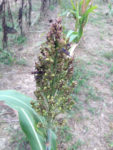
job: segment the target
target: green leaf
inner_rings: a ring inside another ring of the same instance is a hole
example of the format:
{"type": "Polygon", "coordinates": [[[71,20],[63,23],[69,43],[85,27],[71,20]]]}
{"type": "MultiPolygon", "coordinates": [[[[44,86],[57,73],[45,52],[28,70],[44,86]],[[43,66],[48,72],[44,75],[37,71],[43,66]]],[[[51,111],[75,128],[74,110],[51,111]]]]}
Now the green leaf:
{"type": "Polygon", "coordinates": [[[86,16],[87,16],[94,11],[97,7],[96,4],[95,6],[91,6],[89,9],[88,8],[84,14],[86,16]]]}
{"type": "Polygon", "coordinates": [[[91,0],[87,0],[86,3],[86,7],[88,7],[90,2],[91,2],[91,0]]]}
{"type": "MultiPolygon", "coordinates": [[[[46,146],[46,142],[45,131],[42,127],[40,130],[40,132],[37,132],[37,130],[35,128],[38,122],[40,122],[45,125],[46,123],[45,119],[37,114],[32,108],[30,103],[32,99],[33,98],[31,98],[20,93],[14,90],[5,90],[1,91],[0,92],[0,101],[2,101],[9,106],[14,109],[18,111],[20,123],[22,129],[26,135],[30,143],[32,150],[45,150],[46,146]]],[[[56,150],[56,142],[55,133],[54,135],[52,131],[51,142],[51,146],[53,150],[56,150]]]]}
{"type": "Polygon", "coordinates": [[[51,146],[52,150],[56,150],[57,146],[56,145],[56,140],[57,138],[55,134],[52,130],[50,130],[51,136],[51,146]]]}
{"type": "Polygon", "coordinates": [[[20,93],[14,90],[8,90],[4,91],[0,91],[0,101],[4,101],[7,105],[14,109],[18,111],[19,115],[20,124],[28,139],[32,148],[32,150],[37,150],[37,147],[40,150],[46,150],[42,148],[45,147],[44,141],[44,137],[43,137],[39,134],[37,133],[36,135],[36,132],[35,127],[38,122],[45,123],[44,120],[45,122],[44,118],[43,118],[36,113],[32,108],[30,103],[32,99],[33,98],[31,98],[20,93]]]}
{"type": "Polygon", "coordinates": [[[82,25],[80,25],[78,33],[78,41],[76,42],[79,42],[83,34],[83,29],[82,25]]]}
{"type": "Polygon", "coordinates": [[[75,39],[79,36],[76,34],[72,34],[70,37],[69,43],[70,42],[71,42],[75,41],[76,43],[75,39]]]}
{"type": "Polygon", "coordinates": [[[112,141],[109,145],[112,149],[113,147],[113,143],[112,141]]]}
{"type": "Polygon", "coordinates": [[[113,8],[110,12],[110,15],[113,16],[113,8]]]}
{"type": "Polygon", "coordinates": [[[7,105],[14,109],[18,111],[19,108],[22,108],[30,112],[35,118],[35,120],[40,121],[43,123],[44,122],[44,118],[43,118],[37,114],[34,110],[34,108],[33,110],[30,103],[32,99],[32,98],[29,97],[24,95],[25,94],[22,94],[14,90],[1,90],[0,93],[0,101],[4,101],[7,105]]]}
{"type": "Polygon", "coordinates": [[[46,150],[56,150],[57,149],[56,142],[57,137],[56,136],[52,130],[48,128],[47,131],[47,142],[48,144],[46,146],[46,150]]]}
{"type": "Polygon", "coordinates": [[[112,8],[112,6],[111,2],[108,6],[108,7],[111,11],[112,8]]]}
{"type": "Polygon", "coordinates": [[[70,12],[73,16],[76,20],[76,11],[72,10],[70,10],[70,12]]]}
{"type": "Polygon", "coordinates": [[[79,12],[79,3],[77,3],[77,7],[76,16],[79,20],[80,17],[79,12]]]}
{"type": "Polygon", "coordinates": [[[82,10],[83,0],[81,0],[79,3],[79,10],[81,13],[82,10]]]}
{"type": "Polygon", "coordinates": [[[24,109],[20,109],[19,112],[19,116],[20,124],[22,129],[26,135],[29,141],[32,148],[32,150],[45,150],[45,147],[46,139],[41,136],[39,136],[41,135],[37,133],[35,127],[36,123],[33,117],[29,112],[24,109]]]}
{"type": "Polygon", "coordinates": [[[86,11],[83,15],[80,21],[82,25],[83,23],[85,25],[87,22],[89,14],[93,12],[97,7],[98,6],[93,6],[91,7],[87,10],[86,11]]]}
{"type": "Polygon", "coordinates": [[[71,35],[72,34],[75,32],[72,30],[70,30],[67,34],[66,38],[69,38],[71,35]]]}
{"type": "Polygon", "coordinates": [[[76,10],[76,8],[74,4],[73,0],[71,0],[71,4],[73,8],[73,10],[76,10]]]}

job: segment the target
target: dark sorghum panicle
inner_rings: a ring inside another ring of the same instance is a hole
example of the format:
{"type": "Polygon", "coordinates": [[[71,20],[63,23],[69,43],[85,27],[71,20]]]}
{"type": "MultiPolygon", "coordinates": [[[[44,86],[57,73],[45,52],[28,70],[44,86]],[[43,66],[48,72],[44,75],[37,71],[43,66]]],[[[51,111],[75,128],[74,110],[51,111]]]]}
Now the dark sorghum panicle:
{"type": "Polygon", "coordinates": [[[71,109],[74,103],[74,102],[71,95],[75,86],[76,82],[72,82],[73,70],[73,58],[70,57],[69,48],[70,50],[70,45],[67,40],[63,37],[62,30],[61,19],[57,19],[51,26],[49,33],[47,35],[47,41],[41,45],[40,51],[40,55],[38,58],[39,62],[35,64],[35,69],[34,74],[36,82],[36,88],[35,95],[37,99],[37,101],[32,101],[32,106],[37,112],[38,113],[43,116],[47,119],[50,118],[54,120],[58,114],[63,113],[71,109]]]}

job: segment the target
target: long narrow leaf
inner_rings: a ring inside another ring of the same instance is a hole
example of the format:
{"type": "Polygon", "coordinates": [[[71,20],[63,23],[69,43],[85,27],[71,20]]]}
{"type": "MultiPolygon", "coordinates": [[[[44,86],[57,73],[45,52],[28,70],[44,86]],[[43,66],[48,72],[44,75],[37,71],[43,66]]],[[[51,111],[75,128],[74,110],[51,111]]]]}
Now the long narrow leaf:
{"type": "Polygon", "coordinates": [[[94,11],[97,7],[98,6],[92,6],[87,10],[86,11],[84,14],[86,16],[87,16],[94,11]]]}
{"type": "Polygon", "coordinates": [[[57,137],[56,136],[52,130],[50,130],[51,134],[51,146],[52,150],[56,150],[57,146],[56,145],[56,141],[57,137]]]}
{"type": "MultiPolygon", "coordinates": [[[[9,106],[14,109],[18,111],[19,115],[20,124],[22,129],[26,135],[30,143],[32,150],[45,150],[46,146],[45,130],[44,130],[41,128],[40,132],[37,132],[37,130],[35,128],[38,122],[44,123],[44,124],[46,123],[45,119],[38,115],[32,108],[30,103],[32,99],[32,98],[26,96],[14,90],[8,90],[4,91],[0,91],[0,101],[2,101],[9,106]]],[[[52,134],[51,139],[52,143],[52,149],[55,150],[56,145],[54,144],[56,141],[55,137],[53,135],[55,134],[52,134]]]]}
{"type": "Polygon", "coordinates": [[[41,121],[43,124],[44,119],[45,118],[43,118],[36,113],[32,108],[30,103],[32,99],[32,98],[29,97],[24,95],[25,94],[22,94],[14,90],[1,90],[0,93],[0,101],[4,101],[6,104],[12,108],[17,110],[18,111],[17,109],[22,108],[28,111],[33,115],[34,115],[34,116],[37,121],[41,121]]]}
{"type": "Polygon", "coordinates": [[[37,133],[35,127],[36,123],[32,115],[27,111],[23,109],[20,109],[19,112],[19,116],[20,124],[22,129],[26,135],[30,143],[32,150],[45,150],[45,140],[44,138],[40,136],[41,135],[37,133]]]}
{"type": "Polygon", "coordinates": [[[72,3],[73,10],[76,10],[76,8],[74,4],[73,0],[71,0],[71,5],[72,3]]]}
{"type": "Polygon", "coordinates": [[[90,2],[91,2],[91,0],[87,0],[86,3],[86,7],[88,7],[90,2]]]}

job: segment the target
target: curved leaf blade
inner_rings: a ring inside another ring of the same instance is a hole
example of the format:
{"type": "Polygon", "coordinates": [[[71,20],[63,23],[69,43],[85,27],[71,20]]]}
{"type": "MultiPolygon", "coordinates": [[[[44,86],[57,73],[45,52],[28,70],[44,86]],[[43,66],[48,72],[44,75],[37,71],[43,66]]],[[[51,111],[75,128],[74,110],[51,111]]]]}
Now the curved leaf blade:
{"type": "Polygon", "coordinates": [[[26,135],[30,143],[32,150],[45,150],[45,139],[38,134],[35,128],[36,124],[36,123],[32,115],[27,111],[23,109],[20,109],[19,112],[19,116],[20,124],[22,129],[26,135]]]}
{"type": "Polygon", "coordinates": [[[75,41],[78,36],[77,34],[72,34],[70,37],[69,42],[71,42],[75,41]]]}
{"type": "Polygon", "coordinates": [[[22,94],[14,90],[1,90],[0,93],[0,101],[4,101],[7,105],[14,109],[18,111],[19,108],[22,108],[26,110],[32,114],[37,121],[37,122],[40,121],[43,123],[44,121],[44,119],[35,112],[32,108],[30,103],[32,99],[32,98],[29,97],[24,95],[25,94],[22,94]]]}
{"type": "Polygon", "coordinates": [[[69,30],[69,32],[67,34],[66,38],[68,38],[75,32],[73,30],[69,30]]]}
{"type": "MultiPolygon", "coordinates": [[[[22,129],[26,135],[29,141],[32,148],[32,150],[45,150],[46,143],[46,139],[43,133],[43,130],[37,129],[41,131],[39,132],[37,132],[35,128],[36,124],[39,122],[43,123],[41,124],[45,124],[47,123],[44,118],[38,115],[32,108],[30,103],[32,99],[33,98],[31,98],[20,93],[14,90],[3,90],[1,91],[0,92],[0,101],[4,101],[7,105],[14,109],[18,111],[20,123],[22,129]]],[[[51,145],[52,149],[53,150],[57,149],[56,148],[56,139],[52,131],[51,141],[52,147],[51,145]]]]}
{"type": "Polygon", "coordinates": [[[57,150],[57,146],[56,141],[57,138],[55,134],[52,130],[50,130],[51,136],[51,146],[52,150],[57,150]]]}

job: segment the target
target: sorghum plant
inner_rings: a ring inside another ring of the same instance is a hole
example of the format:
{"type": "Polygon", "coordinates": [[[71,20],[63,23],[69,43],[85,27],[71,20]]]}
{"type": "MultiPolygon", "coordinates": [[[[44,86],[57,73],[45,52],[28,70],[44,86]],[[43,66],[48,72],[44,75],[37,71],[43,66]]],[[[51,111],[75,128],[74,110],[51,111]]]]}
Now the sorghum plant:
{"type": "Polygon", "coordinates": [[[8,90],[6,91],[0,91],[0,101],[3,100],[8,105],[12,108],[18,111],[20,123],[21,127],[26,135],[30,143],[32,150],[55,150],[57,149],[56,142],[56,137],[54,133],[56,127],[61,127],[64,123],[64,119],[66,118],[61,118],[59,114],[67,114],[65,113],[72,109],[74,102],[72,98],[73,89],[74,89],[76,82],[72,81],[73,73],[73,59],[70,54],[70,45],[63,36],[62,31],[61,19],[58,19],[52,24],[49,32],[47,35],[47,39],[45,43],[43,43],[40,49],[40,55],[38,59],[38,61],[35,65],[35,71],[32,73],[35,75],[36,85],[36,89],[35,94],[37,99],[36,100],[32,100],[32,99],[21,94],[15,91],[8,90]]]}
{"type": "Polygon", "coordinates": [[[83,0],[77,1],[75,4],[73,0],[69,0],[71,1],[72,9],[69,10],[70,13],[73,17],[75,21],[75,27],[74,31],[72,30],[69,31],[67,35],[67,38],[70,38],[70,42],[73,42],[78,43],[83,35],[84,28],[88,20],[89,14],[93,12],[94,12],[94,11],[97,7],[98,6],[93,6],[92,1],[93,0],[83,0]]]}
{"type": "Polygon", "coordinates": [[[71,110],[74,103],[71,94],[72,93],[76,83],[72,81],[73,71],[73,59],[70,55],[69,48],[70,50],[70,44],[65,39],[63,36],[62,31],[61,19],[57,19],[52,25],[50,31],[47,35],[47,42],[43,43],[40,49],[41,56],[40,54],[39,58],[39,62],[35,64],[35,70],[33,73],[35,74],[36,84],[37,87],[35,93],[37,100],[38,101],[35,101],[31,102],[32,106],[36,111],[37,113],[46,118],[48,125],[49,128],[52,128],[57,125],[62,125],[63,123],[63,119],[62,121],[57,119],[57,116],[62,113],[64,113],[67,111],[71,110]]]}

